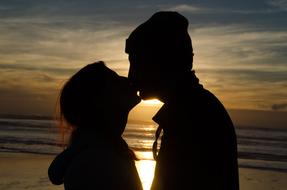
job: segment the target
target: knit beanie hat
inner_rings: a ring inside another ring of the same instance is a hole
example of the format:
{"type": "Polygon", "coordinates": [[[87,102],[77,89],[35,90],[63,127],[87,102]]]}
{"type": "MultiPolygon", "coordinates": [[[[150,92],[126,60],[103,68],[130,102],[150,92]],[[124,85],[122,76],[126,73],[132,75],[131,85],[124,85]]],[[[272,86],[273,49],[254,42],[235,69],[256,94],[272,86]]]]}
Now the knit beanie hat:
{"type": "Polygon", "coordinates": [[[175,61],[184,65],[191,69],[192,67],[192,60],[193,52],[191,39],[188,33],[188,21],[185,17],[180,14],[176,12],[168,11],[156,12],[151,18],[150,18],[145,22],[137,27],[130,35],[126,41],[126,45],[125,52],[129,54],[138,54],[159,57],[163,59],[175,61]]]}

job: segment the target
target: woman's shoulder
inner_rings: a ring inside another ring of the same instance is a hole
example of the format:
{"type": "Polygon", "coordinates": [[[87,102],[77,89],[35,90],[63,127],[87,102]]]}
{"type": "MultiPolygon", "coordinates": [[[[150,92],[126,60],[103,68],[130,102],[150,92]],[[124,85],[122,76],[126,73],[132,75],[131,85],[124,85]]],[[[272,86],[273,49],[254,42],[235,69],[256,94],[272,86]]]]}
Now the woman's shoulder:
{"type": "Polygon", "coordinates": [[[77,170],[79,170],[84,171],[85,169],[88,171],[95,169],[96,170],[103,169],[104,166],[109,164],[110,162],[114,162],[114,160],[121,159],[111,151],[102,147],[91,147],[85,149],[81,151],[75,156],[71,162],[69,167],[67,173],[72,172],[77,172],[77,170]]]}
{"type": "Polygon", "coordinates": [[[133,178],[134,172],[136,170],[133,160],[128,160],[127,158],[117,154],[115,152],[107,150],[103,148],[95,149],[90,148],[85,150],[84,150],[78,155],[74,158],[69,167],[66,173],[64,181],[65,187],[67,189],[77,188],[82,189],[86,189],[98,187],[102,187],[99,189],[112,189],[113,187],[106,188],[111,185],[113,186],[122,184],[126,179],[123,178],[131,178],[127,180],[130,181],[133,178]],[[129,176],[127,171],[131,172],[129,176]]]}

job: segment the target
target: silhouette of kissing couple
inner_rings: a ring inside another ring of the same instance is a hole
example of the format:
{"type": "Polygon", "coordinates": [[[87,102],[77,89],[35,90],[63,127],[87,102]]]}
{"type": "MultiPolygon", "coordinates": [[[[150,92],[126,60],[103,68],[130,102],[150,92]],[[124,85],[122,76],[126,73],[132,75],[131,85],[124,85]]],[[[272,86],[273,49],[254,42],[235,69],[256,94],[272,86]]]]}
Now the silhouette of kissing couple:
{"type": "Polygon", "coordinates": [[[151,189],[158,190],[239,190],[236,136],[232,122],[224,107],[218,99],[201,85],[193,70],[193,51],[191,39],[188,33],[188,20],[178,12],[157,12],[145,22],[138,26],[127,38],[125,51],[129,56],[130,64],[128,78],[120,76],[100,62],[90,64],[81,69],[68,80],[61,91],[59,102],[61,120],[63,124],[72,130],[69,143],[63,152],[56,156],[49,168],[48,173],[50,179],[53,184],[64,184],[65,190],[92,190],[96,189],[115,190],[141,190],[142,186],[134,162],[136,157],[122,137],[129,111],[142,100],[156,98],[165,103],[153,118],[159,126],[156,132],[153,153],[156,164],[155,173],[151,189]],[[162,132],[160,151],[157,150],[157,140],[162,132]]]}

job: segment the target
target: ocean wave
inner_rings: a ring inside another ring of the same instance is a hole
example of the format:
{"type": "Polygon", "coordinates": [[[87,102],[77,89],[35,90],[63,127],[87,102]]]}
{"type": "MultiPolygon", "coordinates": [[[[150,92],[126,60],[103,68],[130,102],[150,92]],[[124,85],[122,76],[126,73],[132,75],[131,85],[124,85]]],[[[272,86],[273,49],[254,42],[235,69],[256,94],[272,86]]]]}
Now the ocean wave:
{"type": "MultiPolygon", "coordinates": [[[[287,172],[287,130],[275,129],[249,128],[245,127],[243,128],[236,128],[238,147],[238,155],[240,167],[273,170],[287,172]]],[[[55,155],[61,151],[63,146],[59,141],[59,133],[58,128],[55,127],[55,122],[52,120],[14,119],[6,119],[0,118],[0,152],[14,152],[25,153],[44,154],[55,155]]],[[[154,140],[154,134],[156,129],[156,125],[132,124],[128,124],[123,135],[124,138],[132,149],[139,152],[151,152],[151,148],[154,140]]]]}

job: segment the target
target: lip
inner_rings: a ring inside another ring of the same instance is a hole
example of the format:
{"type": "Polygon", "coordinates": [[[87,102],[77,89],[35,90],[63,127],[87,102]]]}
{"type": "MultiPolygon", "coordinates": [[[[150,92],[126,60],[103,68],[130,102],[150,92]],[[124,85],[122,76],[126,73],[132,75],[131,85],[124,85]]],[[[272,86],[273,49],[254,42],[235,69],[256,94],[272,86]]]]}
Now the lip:
{"type": "Polygon", "coordinates": [[[135,104],[135,105],[141,102],[141,97],[138,95],[136,90],[132,90],[131,93],[130,97],[132,101],[133,100],[135,104]]]}
{"type": "Polygon", "coordinates": [[[140,96],[136,95],[137,99],[137,103],[140,103],[142,99],[141,98],[140,96]]]}
{"type": "Polygon", "coordinates": [[[130,85],[130,91],[132,95],[132,96],[136,96],[137,98],[141,100],[140,96],[138,95],[138,91],[136,87],[134,85],[130,85]]]}

